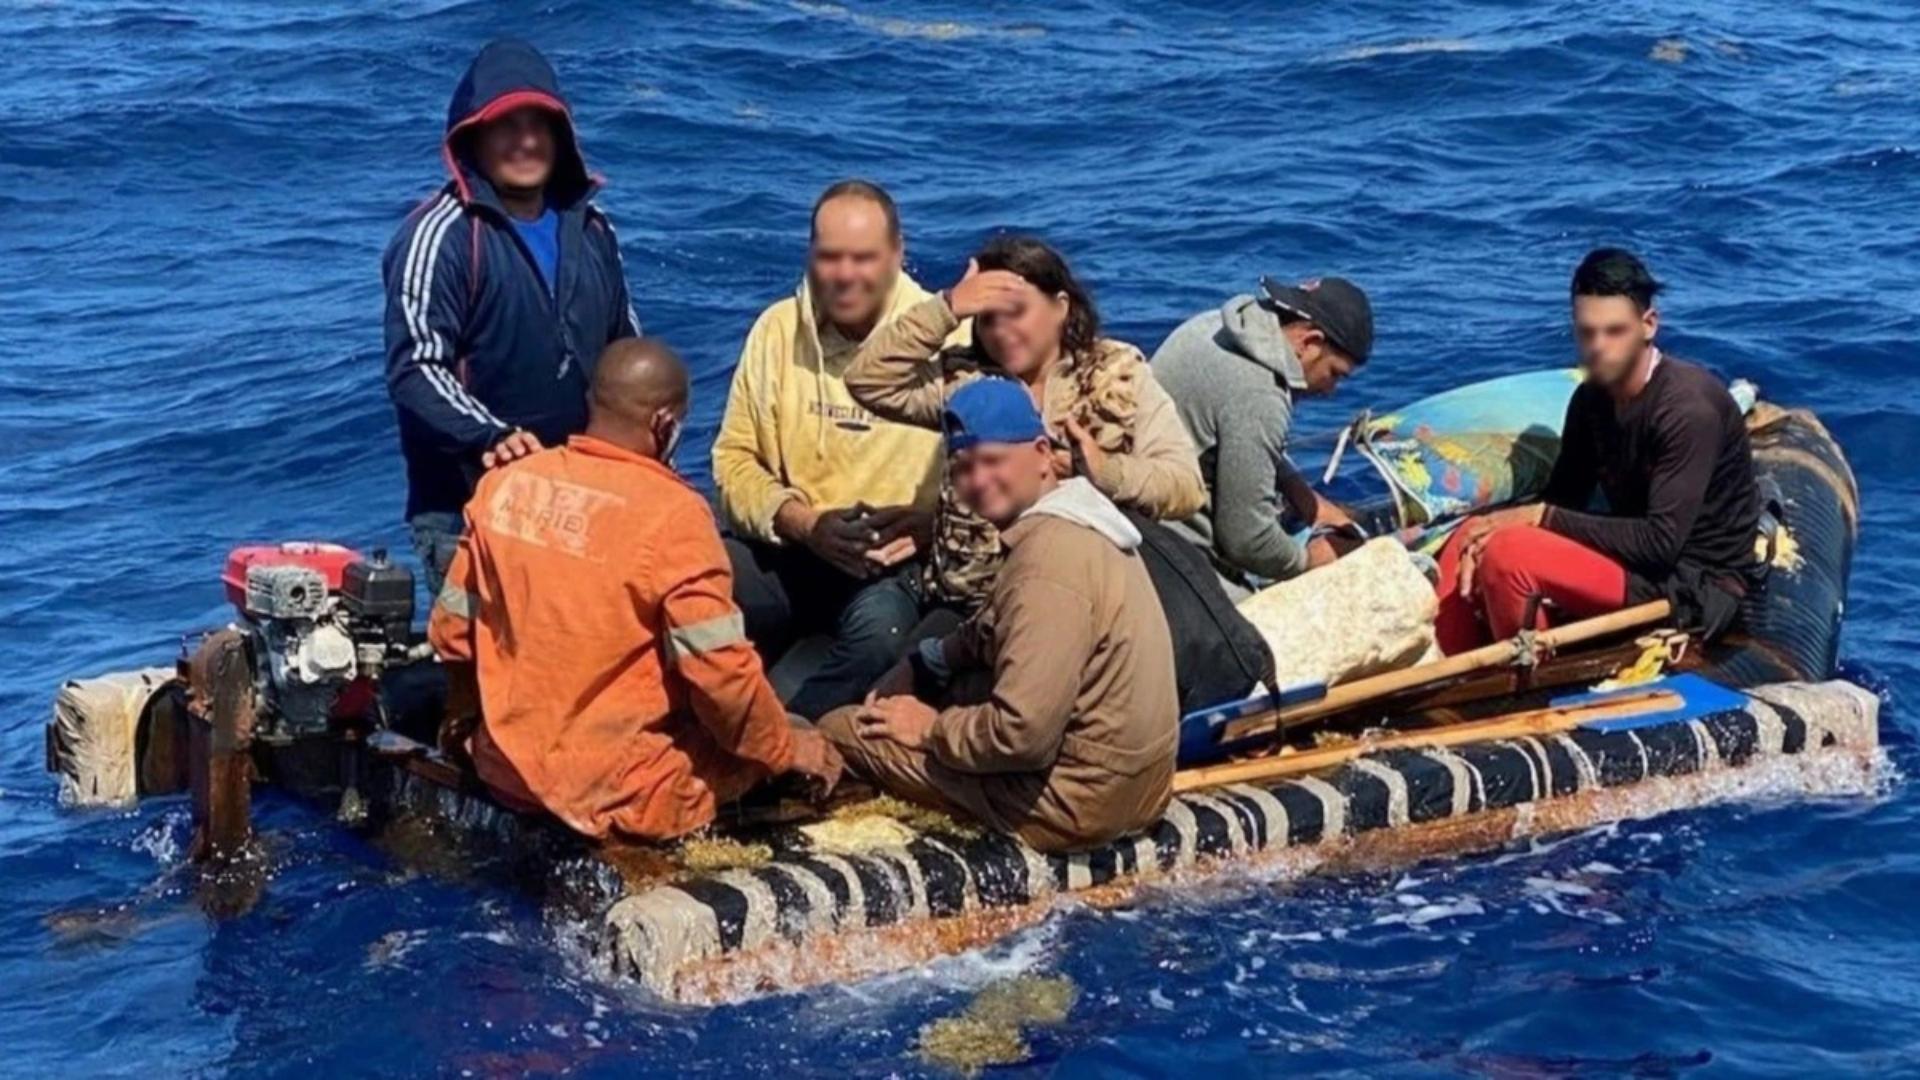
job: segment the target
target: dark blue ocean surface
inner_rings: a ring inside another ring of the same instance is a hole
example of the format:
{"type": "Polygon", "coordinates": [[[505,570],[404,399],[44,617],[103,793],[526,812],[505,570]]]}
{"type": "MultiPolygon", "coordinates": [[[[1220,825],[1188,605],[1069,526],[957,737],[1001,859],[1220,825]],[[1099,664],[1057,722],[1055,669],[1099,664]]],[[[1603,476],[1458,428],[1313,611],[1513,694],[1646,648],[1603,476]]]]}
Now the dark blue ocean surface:
{"type": "Polygon", "coordinates": [[[59,678],[170,660],[181,631],[220,621],[219,558],[237,541],[308,536],[404,550],[401,471],[380,371],[378,253],[403,213],[439,182],[436,144],[451,83],[479,42],[501,32],[530,36],[556,57],[621,237],[640,316],[698,365],[695,434],[681,460],[700,475],[735,353],[755,313],[797,280],[813,193],[849,173],[880,178],[901,198],[914,272],[943,285],[994,228],[1037,229],[1072,255],[1118,335],[1151,350],[1177,321],[1270,274],[1348,273],[1373,290],[1380,329],[1376,358],[1336,401],[1306,407],[1315,429],[1467,379],[1569,361],[1564,280],[1590,244],[1636,245],[1671,283],[1663,341],[1784,401],[1816,407],[1853,455],[1867,506],[1844,648],[1850,673],[1887,695],[1890,758],[1911,773],[1917,757],[1903,704],[1920,691],[1915,461],[1920,460],[1920,13],[1904,0],[1749,3],[1393,0],[1364,4],[840,4],[763,0],[703,3],[136,3],[0,4],[9,73],[0,83],[0,1071],[8,1074],[706,1072],[831,1076],[918,1072],[913,1033],[997,973],[1064,972],[1084,991],[1067,1024],[1037,1036],[1035,1069],[1396,1074],[1800,1074],[1920,1070],[1920,802],[1896,779],[1881,798],[1704,809],[1397,875],[1159,898],[1125,913],[1067,913],[999,948],[894,979],[708,1011],[668,1009],[592,980],[535,907],[489,886],[408,870],[302,806],[268,793],[260,809],[276,872],[257,911],[221,925],[199,915],[181,859],[187,811],[178,799],[116,813],[63,813],[40,766],[40,728],[59,678]]]}

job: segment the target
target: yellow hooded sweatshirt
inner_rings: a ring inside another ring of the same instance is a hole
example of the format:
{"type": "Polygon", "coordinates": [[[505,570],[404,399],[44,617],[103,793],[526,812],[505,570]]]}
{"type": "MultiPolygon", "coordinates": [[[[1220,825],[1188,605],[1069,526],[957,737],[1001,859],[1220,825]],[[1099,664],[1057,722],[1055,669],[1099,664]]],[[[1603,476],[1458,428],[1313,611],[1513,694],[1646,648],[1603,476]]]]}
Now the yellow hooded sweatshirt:
{"type": "MultiPolygon", "coordinates": [[[[862,342],[846,340],[831,326],[820,327],[809,284],[804,278],[795,295],[774,303],[761,314],[747,337],[732,381],[724,417],[712,451],[713,472],[724,519],[733,532],[764,541],[779,542],[772,528],[775,511],[791,497],[823,510],[863,503],[873,507],[908,505],[930,510],[938,504],[943,446],[939,431],[880,419],[853,399],[842,378],[862,342]]],[[[903,272],[886,302],[880,321],[883,325],[930,295],[903,272]]]]}

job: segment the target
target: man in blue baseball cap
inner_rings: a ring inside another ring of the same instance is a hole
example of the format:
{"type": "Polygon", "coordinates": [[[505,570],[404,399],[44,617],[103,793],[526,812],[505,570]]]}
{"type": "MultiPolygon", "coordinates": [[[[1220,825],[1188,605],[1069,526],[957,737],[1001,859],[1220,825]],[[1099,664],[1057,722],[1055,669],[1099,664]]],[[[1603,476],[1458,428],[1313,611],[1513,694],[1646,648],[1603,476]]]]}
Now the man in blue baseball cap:
{"type": "Polygon", "coordinates": [[[977,819],[1047,852],[1096,846],[1157,821],[1171,796],[1178,708],[1172,646],[1166,619],[1138,550],[1142,536],[1120,511],[1084,478],[1058,479],[1046,428],[1025,387],[1007,379],[979,378],[953,392],[943,420],[957,497],[997,528],[1010,552],[980,612],[946,637],[925,641],[859,705],[830,712],[820,726],[855,768],[892,794],[977,819]]]}

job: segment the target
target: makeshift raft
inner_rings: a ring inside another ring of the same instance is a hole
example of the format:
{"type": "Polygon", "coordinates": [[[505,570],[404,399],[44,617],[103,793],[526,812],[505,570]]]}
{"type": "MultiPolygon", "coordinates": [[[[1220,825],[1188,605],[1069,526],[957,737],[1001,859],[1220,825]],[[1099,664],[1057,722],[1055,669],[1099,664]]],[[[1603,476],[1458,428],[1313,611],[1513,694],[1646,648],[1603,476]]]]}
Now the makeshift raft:
{"type": "MultiPolygon", "coordinates": [[[[69,684],[49,731],[49,763],[75,801],[116,801],[193,786],[201,831],[228,810],[207,773],[240,770],[320,802],[387,843],[427,821],[426,855],[454,846],[566,908],[608,970],[672,1000],[707,1003],[895,970],[992,941],[1072,904],[1121,905],[1146,890],[1236,876],[1275,880],[1500,847],[1516,839],[1741,797],[1862,792],[1876,782],[1878,699],[1832,677],[1858,512],[1853,478],[1837,445],[1812,416],[1761,404],[1750,415],[1757,471],[1782,529],[1770,588],[1750,599],[1740,630],[1710,648],[1692,647],[1645,611],[1532,639],[1485,663],[1451,660],[1186,718],[1182,743],[1201,761],[1256,744],[1265,755],[1180,771],[1166,817],[1147,833],[1073,856],[1042,855],[1009,838],[933,815],[841,821],[842,828],[809,828],[786,805],[762,806],[717,831],[746,845],[736,868],[696,870],[659,848],[587,844],[550,821],[510,813],[488,800],[470,774],[431,748],[433,724],[407,724],[409,684],[438,680],[432,665],[396,663],[382,678],[380,724],[236,746],[228,728],[194,719],[184,684],[155,671],[69,684]],[[1604,695],[1585,688],[1658,653],[1669,672],[1604,695]]],[[[1538,480],[1571,379],[1529,376],[1536,393],[1492,395],[1493,400],[1533,402],[1533,416],[1495,409],[1496,434],[1438,428],[1420,405],[1355,427],[1363,458],[1377,469],[1401,469],[1371,522],[1416,541],[1435,503],[1420,486],[1522,499],[1538,480]]],[[[246,671],[213,672],[215,693],[247,695],[246,671]]]]}
{"type": "Polygon", "coordinates": [[[925,834],[907,843],[835,854],[796,845],[762,866],[696,877],[627,894],[606,910],[604,951],[613,968],[672,1000],[713,1002],[898,969],[990,941],[1036,921],[1070,898],[1098,905],[1125,903],[1144,885],[1197,883],[1210,876],[1255,874],[1276,878],[1493,848],[1530,835],[1558,832],[1727,799],[1769,794],[1861,792],[1870,785],[1877,741],[1877,698],[1849,683],[1782,684],[1754,692],[1736,707],[1626,730],[1585,728],[1444,748],[1403,747],[1364,753],[1329,771],[1268,784],[1236,784],[1178,795],[1159,825],[1146,834],[1072,856],[1041,855],[1008,837],[925,834]]]}
{"type": "MultiPolygon", "coordinates": [[[[1353,744],[1179,774],[1180,793],[1159,825],[1144,834],[1073,856],[1041,855],[1011,838],[990,833],[930,831],[865,850],[831,850],[791,830],[762,834],[775,856],[763,864],[630,888],[606,908],[600,952],[612,969],[673,1000],[708,1003],[896,970],[998,939],[1068,904],[1127,904],[1142,890],[1247,875],[1278,879],[1496,848],[1520,838],[1738,798],[1870,791],[1878,758],[1878,698],[1855,685],[1831,680],[1857,521],[1857,491],[1839,447],[1811,415],[1759,405],[1750,417],[1758,475],[1785,528],[1771,587],[1748,604],[1742,631],[1681,665],[1693,669],[1606,695],[1551,695],[1637,653],[1635,634],[1616,632],[1590,652],[1425,681],[1414,672],[1397,673],[1396,689],[1321,713],[1311,698],[1273,708],[1278,728],[1292,715],[1363,717],[1371,736],[1353,744]],[[1486,712],[1490,698],[1519,712],[1486,712]],[[1265,781],[1233,782],[1246,773],[1270,775],[1265,781]]],[[[1426,426],[1406,436],[1437,448],[1436,459],[1459,461],[1447,445],[1464,434],[1426,426]]],[[[1541,421],[1510,424],[1540,446],[1541,421]]],[[[1532,480],[1510,476],[1493,486],[1501,497],[1532,480]]],[[[1514,454],[1506,468],[1531,468],[1531,456],[1514,454]]],[[[1544,403],[1556,425],[1565,396],[1544,403]]],[[[1450,478],[1436,469],[1430,482],[1446,488],[1450,478]]]]}

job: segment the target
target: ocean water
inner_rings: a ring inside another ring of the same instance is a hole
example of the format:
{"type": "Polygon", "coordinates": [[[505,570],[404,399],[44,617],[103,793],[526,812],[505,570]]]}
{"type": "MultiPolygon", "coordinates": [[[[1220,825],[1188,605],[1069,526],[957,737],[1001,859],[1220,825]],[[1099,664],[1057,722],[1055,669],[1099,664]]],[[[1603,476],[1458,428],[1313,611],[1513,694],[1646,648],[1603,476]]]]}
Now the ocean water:
{"type": "Polygon", "coordinates": [[[550,49],[574,102],[644,321],[696,363],[695,435],[681,459],[699,477],[735,351],[756,312],[796,282],[813,193],[845,174],[877,177],[900,197],[915,274],[944,285],[993,229],[1038,230],[1090,278],[1113,333],[1151,350],[1178,320],[1272,275],[1348,274],[1373,292],[1380,328],[1376,359],[1333,400],[1305,407],[1310,429],[1476,377],[1568,361],[1563,284],[1580,253],[1602,241],[1634,245],[1670,283],[1663,340],[1782,401],[1816,407],[1850,452],[1866,496],[1844,651],[1848,673],[1882,693],[1893,770],[1913,772],[1920,557],[1912,551],[1920,442],[1920,127],[1920,12],[1904,0],[1527,2],[899,4],[796,2],[139,3],[0,0],[10,71],[0,90],[0,865],[0,1072],[8,1075],[691,1073],[824,1076],[916,1074],[915,1031],[1004,973],[1066,974],[1083,992],[1066,1024],[1036,1034],[1030,1072],[1543,1076],[1920,1072],[1920,803],[1898,778],[1877,798],[1715,807],[1388,875],[1158,897],[1122,913],[1067,912],[999,947],[895,978],[704,1011],[665,1007],[589,977],[536,907],[455,874],[418,874],[277,795],[259,800],[275,874],[252,915],[215,924],[195,908],[179,799],[121,812],[62,812],[41,769],[40,729],[58,679],[171,659],[181,632],[221,620],[220,556],[249,539],[312,537],[404,550],[401,477],[379,358],[378,253],[403,213],[440,180],[435,149],[451,83],[480,42],[510,32],[550,49]]]}

